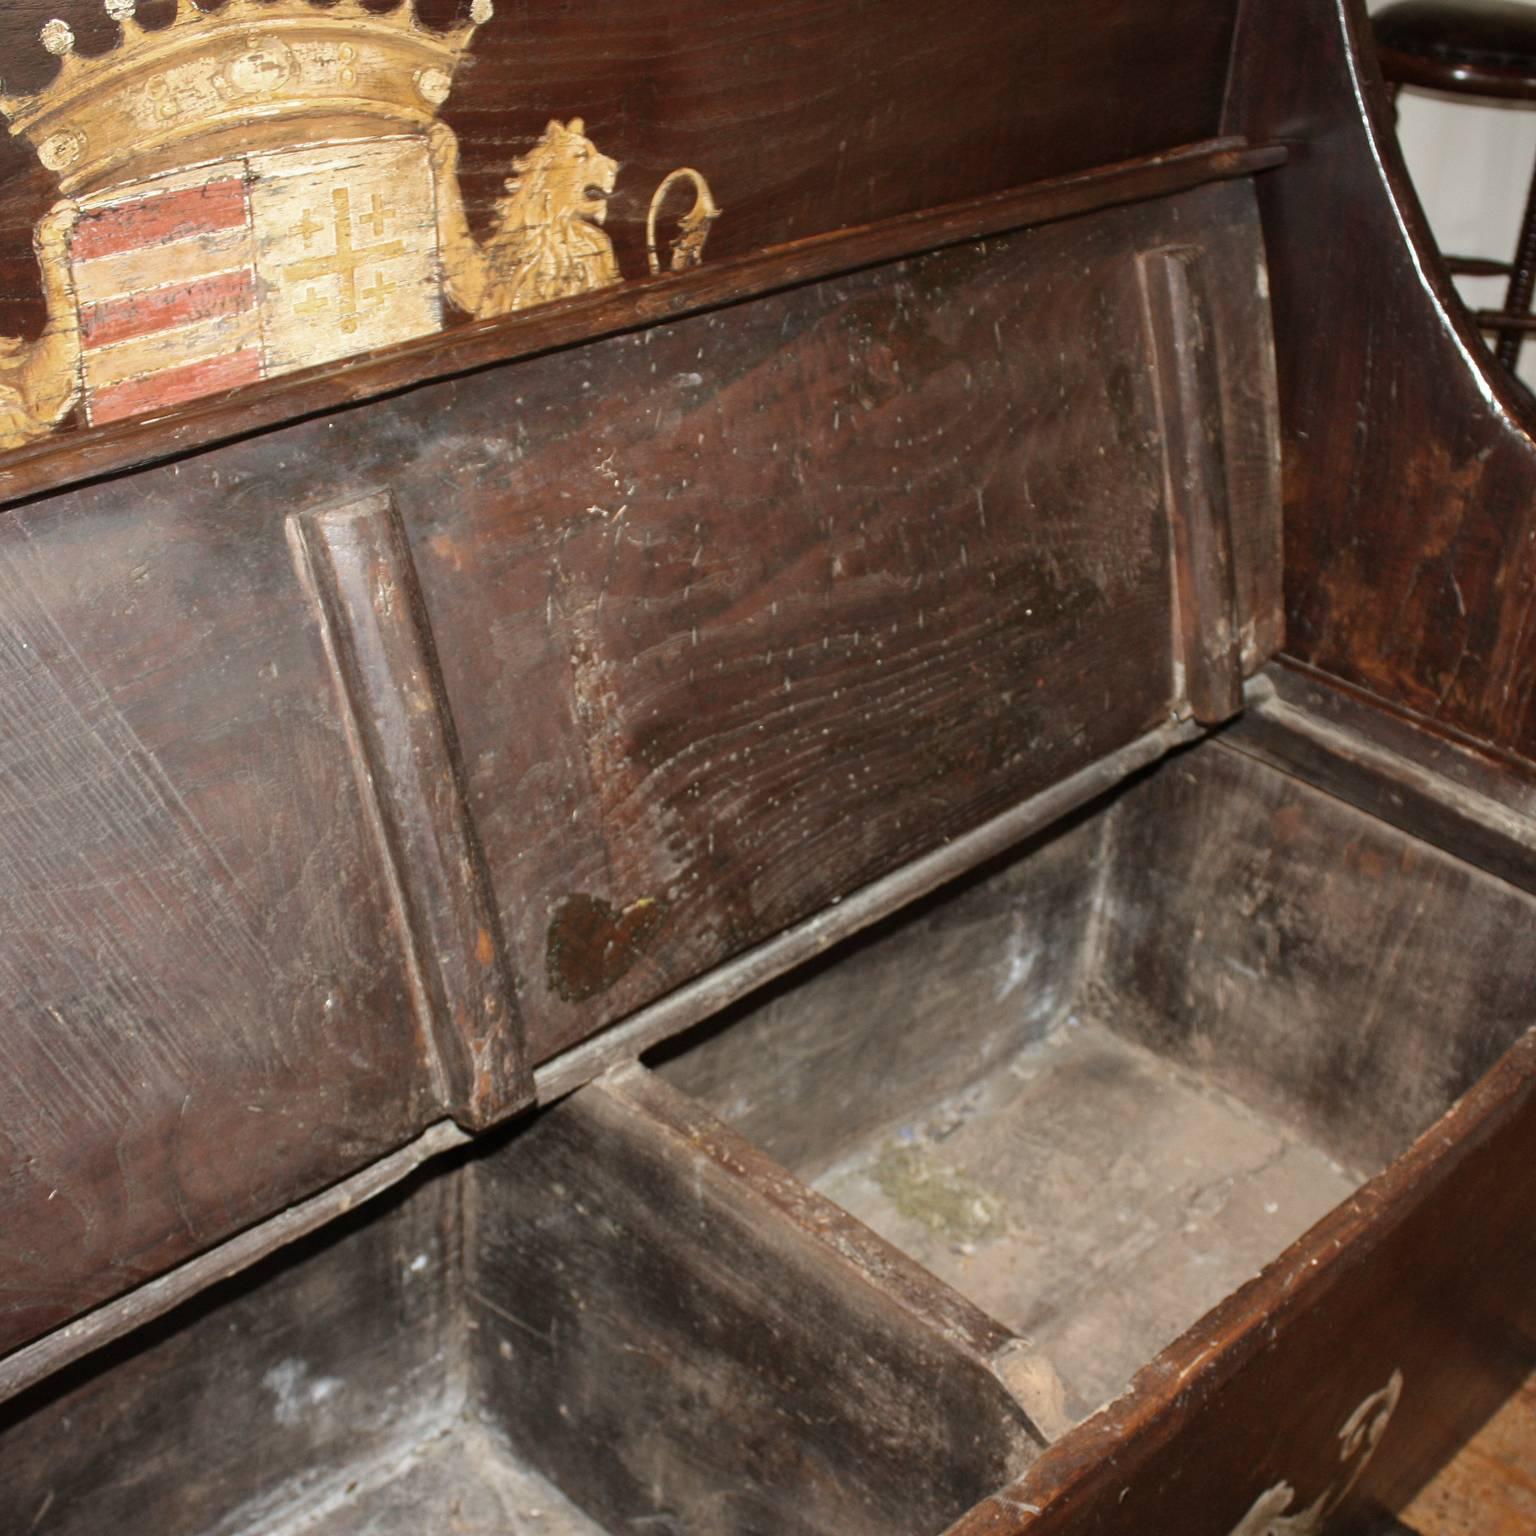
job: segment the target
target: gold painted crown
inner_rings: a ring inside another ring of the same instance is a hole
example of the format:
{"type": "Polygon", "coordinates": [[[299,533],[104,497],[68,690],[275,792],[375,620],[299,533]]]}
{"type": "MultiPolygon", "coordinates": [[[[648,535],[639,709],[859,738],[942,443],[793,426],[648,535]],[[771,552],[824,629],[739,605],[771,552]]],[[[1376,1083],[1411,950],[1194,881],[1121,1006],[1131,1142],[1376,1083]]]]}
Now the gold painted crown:
{"type": "MultiPolygon", "coordinates": [[[[130,162],[163,159],[186,141],[203,142],[223,128],[247,128],[257,120],[303,119],[312,138],[314,117],[387,119],[402,127],[430,123],[449,93],[455,71],[476,30],[492,17],[492,0],[474,0],[466,23],[442,33],[422,25],[412,0],[383,13],[365,10],[358,0],[341,0],[321,10],[306,0],[227,0],[219,10],[205,11],[191,0],[179,0],[171,25],[149,32],[135,20],[136,0],[105,0],[105,8],[123,29],[120,43],[111,53],[86,57],[74,53],[74,33],[63,20],[50,21],[41,29],[41,45],[62,60],[54,81],[33,97],[0,96],[0,112],[9,120],[11,134],[24,136],[67,193],[98,189],[130,162]]],[[[188,161],[202,156],[194,147],[188,161]]]]}

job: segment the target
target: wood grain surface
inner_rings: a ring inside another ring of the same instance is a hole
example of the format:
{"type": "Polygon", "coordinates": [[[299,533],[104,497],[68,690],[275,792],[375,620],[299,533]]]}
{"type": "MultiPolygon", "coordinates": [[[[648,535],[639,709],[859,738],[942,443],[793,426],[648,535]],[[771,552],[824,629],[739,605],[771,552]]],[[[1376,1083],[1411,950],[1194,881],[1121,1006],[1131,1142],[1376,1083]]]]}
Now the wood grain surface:
{"type": "Polygon", "coordinates": [[[0,1339],[13,1346],[398,1145],[435,1117],[422,1040],[411,1023],[403,973],[387,941],[391,916],[370,862],[368,840],[314,624],[298,621],[296,578],[274,561],[279,544],[254,559],[239,514],[221,526],[200,497],[140,503],[125,517],[120,493],[107,497],[99,518],[54,502],[0,527],[0,593],[7,617],[0,680],[9,719],[0,838],[5,999],[0,1015],[0,1192],[5,1214],[0,1339]]]}
{"type": "Polygon", "coordinates": [[[1402,1513],[1404,1528],[1415,1536],[1521,1536],[1536,1524],[1536,1380],[1533,1376],[1506,1402],[1429,1485],[1420,1491],[1402,1513]]]}
{"type": "Polygon", "coordinates": [[[378,496],[289,519],[287,531],[321,628],[342,706],[357,787],[367,806],[423,1038],[430,1043],[432,1084],[443,1105],[468,1127],[480,1128],[525,1106],[533,1097],[525,1032],[519,1015],[485,863],[467,805],[455,727],[445,699],[437,654],[403,528],[388,497],[378,496]]]}
{"type": "Polygon", "coordinates": [[[1287,174],[1260,189],[1274,294],[1285,440],[1288,649],[1293,655],[1431,721],[1529,757],[1536,755],[1536,649],[1531,642],[1532,591],[1536,591],[1536,419],[1527,394],[1496,365],[1454,292],[1403,167],[1360,0],[1278,4],[1256,0],[1244,7],[1226,123],[1229,130],[1284,135],[1298,148],[1287,174]]]}
{"type": "MultiPolygon", "coordinates": [[[[518,456],[488,476],[455,461],[456,444],[485,430],[490,397],[460,389],[465,437],[427,438],[421,400],[399,404],[423,456],[398,487],[441,642],[472,795],[513,949],[536,1060],[1090,761],[1181,708],[1171,665],[1171,558],[1152,368],[1131,252],[1200,230],[1213,258],[1251,284],[1245,191],[1210,187],[1159,210],[1123,210],[765,300],[729,318],[703,317],[527,367],[518,383],[518,456]],[[494,614],[488,646],[455,627],[477,613],[494,614]],[[571,399],[590,401],[578,450],[567,425],[571,399]],[[557,810],[528,819],[529,795],[544,793],[557,810]],[[594,978],[581,959],[600,952],[606,969],[594,978]]],[[[1233,473],[1232,532],[1252,665],[1278,640],[1269,480],[1233,473]]],[[[1224,411],[1231,462],[1271,464],[1263,388],[1263,323],[1234,279],[1217,323],[1233,378],[1251,380],[1224,411]]]]}

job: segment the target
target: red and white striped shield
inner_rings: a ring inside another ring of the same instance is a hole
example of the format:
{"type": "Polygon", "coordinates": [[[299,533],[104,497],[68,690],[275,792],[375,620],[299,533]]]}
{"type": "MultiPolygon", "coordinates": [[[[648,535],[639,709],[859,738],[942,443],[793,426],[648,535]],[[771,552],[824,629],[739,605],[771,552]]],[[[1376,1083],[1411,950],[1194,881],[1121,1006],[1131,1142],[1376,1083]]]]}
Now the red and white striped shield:
{"type": "Polygon", "coordinates": [[[442,313],[433,180],[423,137],[405,135],[250,154],[108,190],[85,200],[71,242],[71,267],[81,318],[85,410],[93,424],[141,415],[246,383],[441,329],[442,313]]]}

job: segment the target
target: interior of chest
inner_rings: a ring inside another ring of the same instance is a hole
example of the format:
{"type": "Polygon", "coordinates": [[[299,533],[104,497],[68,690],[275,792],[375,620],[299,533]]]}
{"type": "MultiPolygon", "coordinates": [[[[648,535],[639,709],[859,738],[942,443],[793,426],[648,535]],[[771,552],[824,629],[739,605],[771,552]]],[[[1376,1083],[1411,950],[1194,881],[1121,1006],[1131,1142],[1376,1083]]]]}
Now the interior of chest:
{"type": "Polygon", "coordinates": [[[426,1169],[403,1189],[9,1404],[5,1418],[6,1530],[316,1533],[939,1531],[1083,1416],[1125,1389],[1135,1372],[1404,1148],[1508,1046],[1524,1023],[1521,977],[1505,938],[1531,918],[1529,897],[1217,740],[1182,753],[968,877],[508,1133],[426,1169]]]}

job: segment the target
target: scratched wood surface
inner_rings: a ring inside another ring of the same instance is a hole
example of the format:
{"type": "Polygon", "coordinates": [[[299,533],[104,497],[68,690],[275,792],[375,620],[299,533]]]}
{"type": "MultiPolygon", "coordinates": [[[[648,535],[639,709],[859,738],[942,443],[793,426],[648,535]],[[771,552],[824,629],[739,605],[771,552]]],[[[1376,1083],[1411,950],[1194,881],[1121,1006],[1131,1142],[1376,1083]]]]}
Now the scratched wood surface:
{"type": "Polygon", "coordinates": [[[0,1338],[13,1344],[132,1284],[405,1139],[433,1112],[423,1044],[410,1021],[387,905],[369,863],[367,838],[314,627],[283,618],[283,593],[293,585],[273,546],[258,556],[236,516],[210,520],[205,500],[170,498],[122,516],[120,495],[102,517],[77,519],[66,504],[45,505],[0,527],[0,586],[6,617],[0,683],[7,719],[0,828],[3,1000],[0,1010],[0,1198],[5,1213],[0,1338]]]}
{"type": "Polygon", "coordinates": [[[439,1432],[454,1419],[464,1396],[457,1361],[459,1226],[457,1195],[448,1181],[420,1179],[385,1200],[185,1305],[172,1315],[0,1407],[0,1536],[90,1536],[106,1530],[200,1536],[244,1530],[275,1531],[290,1506],[334,1496],[339,1473],[439,1432]]]}
{"type": "Polygon", "coordinates": [[[447,1111],[474,1122],[517,1102],[482,1088],[468,1059],[451,1087],[409,957],[466,944],[447,971],[494,983],[460,1019],[470,1053],[491,1046],[470,1015],[489,1000],[539,1060],[1139,735],[1182,708],[1172,647],[1174,586],[1163,441],[1136,253],[1175,243],[1207,261],[1227,474],[1211,516],[1229,520],[1248,667],[1277,643],[1273,422],[1251,190],[1236,182],[957,249],[411,393],[14,509],[1,532],[14,714],[36,724],[10,738],[5,961],[14,975],[0,1036],[8,1243],[1,1338],[15,1344],[354,1168],[447,1111]],[[322,623],[288,546],[286,519],[389,491],[419,579],[427,636],[405,643],[386,588],[355,581],[348,634],[378,633],[379,677],[337,689],[322,623]],[[496,937],[420,859],[383,853],[458,825],[483,856],[520,1008],[497,991],[496,937]],[[417,697],[442,720],[370,753],[353,717],[417,697]],[[380,822],[374,794],[410,794],[417,745],[434,761],[418,811],[380,822]],[[430,650],[441,665],[442,689],[413,682],[430,650]]]}
{"type": "MultiPolygon", "coordinates": [[[[1151,366],[1132,249],[1198,238],[1223,275],[1218,326],[1231,378],[1248,381],[1224,411],[1235,477],[1268,460],[1261,320],[1243,295],[1254,273],[1244,190],[1202,189],[1194,202],[1112,214],[849,279],[529,366],[517,381],[515,453],[460,459],[466,437],[420,396],[419,459],[399,485],[458,718],[470,792],[500,898],[536,1060],[1087,762],[1165,717],[1173,703],[1170,542],[1151,366]],[[581,438],[569,429],[570,400],[587,401],[581,438]],[[483,644],[461,620],[492,613],[483,644]]],[[[1276,642],[1272,508],[1265,475],[1235,478],[1230,505],[1252,664],[1276,642]]],[[[461,418],[476,443],[489,399],[461,418]]]]}
{"type": "MultiPolygon", "coordinates": [[[[701,0],[636,0],[621,11],[502,0],[497,16],[481,30],[443,115],[462,138],[464,184],[472,219],[483,230],[515,156],[525,152],[551,119],[583,115],[600,147],[625,167],[608,223],[625,273],[644,272],[644,219],[649,198],[664,176],[679,165],[696,165],[709,176],[729,214],[712,236],[711,252],[726,256],[1192,140],[1210,134],[1219,118],[1232,28],[1233,0],[1185,0],[1154,8],[1119,0],[1024,5],[988,0],[942,18],[915,0],[833,7],[816,0],[775,0],[744,15],[701,0]]],[[[54,196],[54,181],[23,145],[0,143],[0,334],[34,334],[41,322],[30,230],[54,196]]],[[[56,66],[36,41],[43,22],[58,16],[74,27],[82,54],[104,51],[118,35],[98,0],[13,0],[0,15],[0,52],[7,91],[21,95],[45,86],[56,66]]],[[[422,17],[442,27],[466,15],[469,0],[421,0],[422,17]]],[[[169,19],[171,0],[142,0],[139,16],[151,28],[169,19]]]]}

